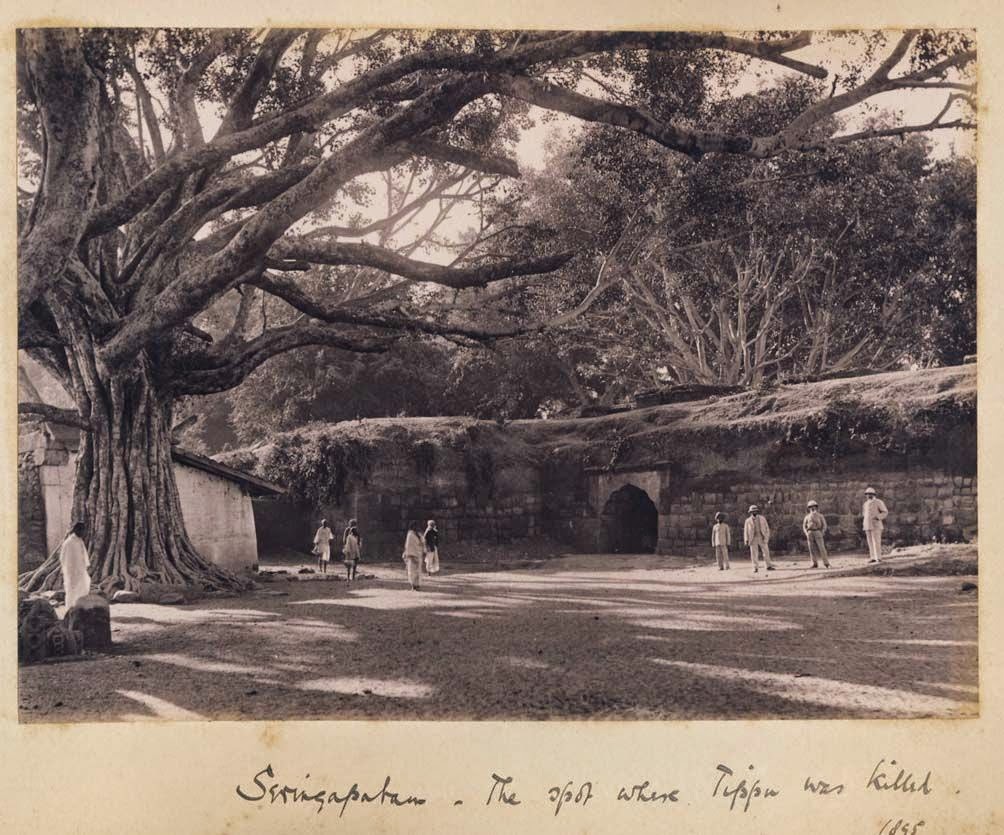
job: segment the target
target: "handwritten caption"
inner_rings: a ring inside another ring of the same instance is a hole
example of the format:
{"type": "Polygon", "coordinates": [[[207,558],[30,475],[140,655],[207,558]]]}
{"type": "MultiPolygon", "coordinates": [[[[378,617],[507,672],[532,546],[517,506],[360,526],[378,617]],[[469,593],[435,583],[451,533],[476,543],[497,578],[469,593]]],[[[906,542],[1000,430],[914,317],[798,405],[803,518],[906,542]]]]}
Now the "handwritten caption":
{"type": "MultiPolygon", "coordinates": [[[[567,780],[542,790],[544,799],[555,817],[572,808],[584,809],[606,802],[664,808],[671,808],[696,800],[720,805],[731,813],[743,815],[760,806],[766,806],[786,794],[800,793],[817,798],[843,795],[858,790],[897,798],[931,794],[935,784],[931,771],[914,771],[899,765],[896,760],[883,758],[876,763],[866,781],[843,783],[813,775],[806,776],[800,786],[792,788],[773,785],[758,775],[753,765],[738,769],[720,762],[710,771],[705,787],[686,796],[680,787],[661,785],[648,779],[617,785],[603,786],[591,780],[567,780]]],[[[379,786],[362,786],[357,781],[337,789],[309,787],[310,773],[303,778],[304,785],[292,786],[279,779],[272,765],[268,764],[254,775],[249,783],[238,784],[235,790],[238,799],[251,803],[285,806],[314,805],[318,814],[330,808],[341,818],[355,806],[379,806],[391,809],[414,809],[430,802],[423,796],[398,789],[388,774],[379,786]]],[[[517,807],[523,804],[522,789],[512,775],[492,772],[485,782],[485,792],[472,804],[493,807],[517,807]]],[[[876,831],[878,835],[920,835],[926,824],[924,820],[891,815],[876,831]]],[[[527,795],[540,800],[540,788],[527,795]]],[[[463,806],[466,800],[456,799],[451,805],[463,806]]]]}

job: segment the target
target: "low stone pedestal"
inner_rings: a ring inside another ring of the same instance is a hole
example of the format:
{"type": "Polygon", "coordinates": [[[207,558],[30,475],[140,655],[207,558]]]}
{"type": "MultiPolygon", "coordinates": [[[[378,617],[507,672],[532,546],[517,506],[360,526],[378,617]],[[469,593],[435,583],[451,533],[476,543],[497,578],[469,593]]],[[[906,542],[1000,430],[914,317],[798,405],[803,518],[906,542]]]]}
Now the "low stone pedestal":
{"type": "Polygon", "coordinates": [[[54,609],[49,601],[41,597],[23,598],[19,595],[18,630],[18,653],[19,663],[32,663],[67,656],[78,655],[81,651],[81,635],[60,621],[54,609]]]}
{"type": "Polygon", "coordinates": [[[82,649],[93,651],[106,651],[112,648],[109,602],[100,596],[93,593],[80,598],[77,602],[66,614],[64,623],[69,630],[79,632],[81,637],[82,649]]]}

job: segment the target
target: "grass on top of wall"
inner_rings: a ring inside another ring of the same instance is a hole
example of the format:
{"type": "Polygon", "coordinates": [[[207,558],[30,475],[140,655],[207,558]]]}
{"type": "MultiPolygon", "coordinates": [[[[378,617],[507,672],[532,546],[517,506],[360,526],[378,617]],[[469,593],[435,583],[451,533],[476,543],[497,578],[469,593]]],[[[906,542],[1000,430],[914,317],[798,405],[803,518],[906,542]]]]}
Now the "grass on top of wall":
{"type": "Polygon", "coordinates": [[[492,495],[495,474],[505,466],[542,464],[552,468],[614,467],[676,460],[709,449],[741,451],[764,443],[783,451],[797,450],[811,459],[826,460],[869,450],[901,453],[936,445],[946,430],[975,423],[976,366],[965,365],[769,387],[716,398],[652,407],[595,418],[517,421],[504,425],[460,417],[363,419],[332,424],[316,424],[276,436],[264,444],[219,456],[226,463],[286,485],[293,498],[337,504],[353,485],[365,486],[375,466],[403,459],[413,461],[418,480],[432,478],[449,455],[460,455],[470,489],[482,500],[492,495]]]}

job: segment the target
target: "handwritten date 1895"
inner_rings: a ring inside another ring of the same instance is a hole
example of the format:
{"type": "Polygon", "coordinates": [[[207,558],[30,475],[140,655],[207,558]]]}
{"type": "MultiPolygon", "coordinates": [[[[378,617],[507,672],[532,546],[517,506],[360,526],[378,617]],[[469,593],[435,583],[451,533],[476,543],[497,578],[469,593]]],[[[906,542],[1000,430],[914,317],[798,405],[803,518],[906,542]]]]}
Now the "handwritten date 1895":
{"type": "Polygon", "coordinates": [[[901,818],[895,821],[891,819],[885,822],[879,832],[879,835],[919,835],[921,829],[925,824],[925,820],[920,820],[916,822],[907,821],[901,818]]]}

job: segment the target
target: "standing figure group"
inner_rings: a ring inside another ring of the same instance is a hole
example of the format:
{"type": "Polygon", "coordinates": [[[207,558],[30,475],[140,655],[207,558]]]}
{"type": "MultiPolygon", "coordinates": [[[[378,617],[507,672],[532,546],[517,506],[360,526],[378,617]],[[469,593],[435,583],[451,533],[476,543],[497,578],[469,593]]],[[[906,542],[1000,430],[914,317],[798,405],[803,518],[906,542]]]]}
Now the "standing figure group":
{"type": "MultiPolygon", "coordinates": [[[[436,574],[440,571],[439,552],[440,535],[435,520],[429,520],[424,531],[418,521],[409,522],[402,558],[405,564],[410,585],[415,591],[420,588],[421,573],[436,574]]],[[[342,543],[342,557],[347,573],[346,580],[351,582],[357,579],[357,567],[362,558],[362,539],[356,519],[350,519],[343,532],[342,543]]],[[[326,519],[322,519],[313,539],[313,553],[318,557],[318,570],[325,575],[331,559],[331,542],[335,539],[326,519]]]]}
{"type": "MultiPolygon", "coordinates": [[[[346,579],[351,582],[356,579],[357,567],[362,555],[362,539],[355,519],[351,519],[343,532],[342,547],[343,559],[347,574],[346,579]]],[[[334,535],[326,519],[322,519],[313,540],[313,552],[318,558],[318,570],[325,575],[331,559],[331,543],[334,539],[334,535]]]]}
{"type": "MultiPolygon", "coordinates": [[[[750,505],[743,529],[743,544],[750,548],[750,555],[754,573],[758,573],[760,561],[764,562],[767,571],[775,570],[769,551],[770,527],[757,505],[750,505]]],[[[877,498],[875,489],[869,486],[865,492],[866,499],[862,508],[863,528],[869,548],[869,563],[880,562],[883,523],[888,514],[885,504],[877,498]]],[[[828,525],[815,500],[809,500],[802,526],[813,568],[818,568],[820,558],[824,567],[829,568],[830,564],[824,538],[828,525]]],[[[718,512],[715,517],[711,540],[719,570],[730,569],[728,550],[731,545],[731,532],[724,513],[718,512]]]]}
{"type": "Polygon", "coordinates": [[[402,559],[405,564],[409,583],[413,590],[419,590],[422,570],[427,574],[435,574],[439,572],[439,534],[437,526],[434,520],[429,520],[423,535],[420,521],[413,521],[409,523],[402,559]]]}

